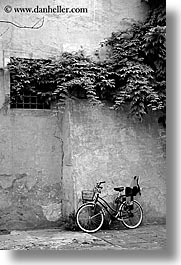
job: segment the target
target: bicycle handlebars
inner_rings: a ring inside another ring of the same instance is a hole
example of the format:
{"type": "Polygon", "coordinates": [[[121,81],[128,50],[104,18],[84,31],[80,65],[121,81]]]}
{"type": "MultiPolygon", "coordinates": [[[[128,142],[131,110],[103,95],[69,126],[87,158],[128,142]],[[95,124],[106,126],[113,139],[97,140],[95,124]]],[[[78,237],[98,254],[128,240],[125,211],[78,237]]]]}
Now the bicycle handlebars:
{"type": "Polygon", "coordinates": [[[98,182],[96,185],[97,187],[102,188],[100,185],[106,183],[106,181],[100,181],[102,182],[98,182]]]}
{"type": "Polygon", "coordinates": [[[94,190],[98,192],[99,193],[101,193],[100,189],[104,188],[100,185],[106,183],[105,181],[101,181],[97,183],[94,190]]]}

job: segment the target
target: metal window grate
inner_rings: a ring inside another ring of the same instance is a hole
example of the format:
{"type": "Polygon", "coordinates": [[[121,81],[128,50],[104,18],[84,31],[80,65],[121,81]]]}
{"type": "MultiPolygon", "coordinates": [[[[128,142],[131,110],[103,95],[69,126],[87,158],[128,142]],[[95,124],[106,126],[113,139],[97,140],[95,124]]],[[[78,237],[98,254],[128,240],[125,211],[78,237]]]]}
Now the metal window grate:
{"type": "Polygon", "coordinates": [[[32,92],[25,92],[21,95],[17,95],[12,98],[11,96],[10,108],[14,108],[31,109],[50,109],[50,102],[46,100],[46,98],[36,94],[32,92]]]}

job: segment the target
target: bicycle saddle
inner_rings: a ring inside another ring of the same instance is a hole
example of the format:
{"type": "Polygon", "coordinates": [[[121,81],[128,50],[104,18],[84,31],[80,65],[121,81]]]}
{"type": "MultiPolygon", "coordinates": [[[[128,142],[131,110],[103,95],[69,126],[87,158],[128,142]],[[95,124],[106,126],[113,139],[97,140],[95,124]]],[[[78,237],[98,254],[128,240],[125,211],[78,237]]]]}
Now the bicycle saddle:
{"type": "Polygon", "coordinates": [[[116,191],[122,192],[123,191],[125,187],[117,187],[113,189],[116,191]]]}

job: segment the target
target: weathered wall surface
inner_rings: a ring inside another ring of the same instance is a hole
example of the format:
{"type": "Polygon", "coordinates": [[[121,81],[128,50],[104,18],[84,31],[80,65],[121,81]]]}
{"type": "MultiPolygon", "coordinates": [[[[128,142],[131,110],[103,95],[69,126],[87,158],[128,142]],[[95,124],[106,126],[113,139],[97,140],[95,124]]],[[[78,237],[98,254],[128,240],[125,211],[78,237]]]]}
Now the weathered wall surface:
{"type": "Polygon", "coordinates": [[[0,114],[0,166],[1,170],[0,177],[0,226],[8,228],[46,227],[60,224],[62,217],[66,217],[75,210],[81,201],[81,190],[86,189],[92,189],[96,182],[106,180],[103,196],[111,201],[115,195],[113,188],[120,185],[129,186],[132,176],[139,175],[141,179],[142,194],[141,198],[137,198],[143,204],[145,222],[164,221],[166,216],[166,171],[164,129],[157,124],[158,116],[151,116],[141,123],[128,117],[126,112],[116,112],[111,110],[106,106],[102,108],[88,105],[87,101],[81,100],[67,103],[64,115],[60,114],[59,120],[51,115],[51,111],[15,110],[9,110],[7,114],[0,114]]]}
{"type": "MultiPolygon", "coordinates": [[[[39,29],[22,29],[6,23],[1,23],[1,29],[0,33],[4,34],[0,38],[0,48],[1,52],[0,57],[0,68],[2,64],[3,57],[8,58],[9,56],[30,57],[41,57],[45,58],[54,55],[60,55],[61,52],[66,51],[76,51],[80,49],[84,49],[86,53],[92,54],[99,46],[99,43],[111,35],[112,32],[128,26],[126,20],[121,20],[125,18],[128,19],[141,20],[146,16],[148,8],[147,4],[138,0],[70,0],[28,0],[30,1],[22,0],[8,0],[1,0],[0,5],[0,20],[3,20],[13,22],[21,26],[32,26],[44,17],[44,25],[39,29]],[[7,14],[4,9],[8,4],[13,8],[36,8],[37,6],[40,8],[45,8],[49,7],[54,8],[58,5],[62,7],[71,8],[87,8],[87,13],[66,13],[68,14],[58,13],[14,12],[13,10],[7,14]]],[[[37,26],[41,25],[41,20],[37,25],[37,26]]]]}
{"type": "MultiPolygon", "coordinates": [[[[105,195],[112,199],[114,185],[128,185],[132,175],[140,175],[143,190],[141,199],[144,207],[145,217],[147,221],[165,218],[166,210],[165,159],[164,154],[165,150],[163,137],[165,133],[163,129],[158,127],[157,118],[153,117],[142,123],[135,122],[127,118],[127,114],[123,112],[116,113],[111,111],[106,107],[102,109],[92,108],[84,101],[69,103],[66,108],[64,116],[60,115],[59,120],[51,115],[51,111],[29,110],[8,110],[7,96],[10,92],[9,74],[6,65],[10,56],[34,58],[45,58],[59,55],[64,51],[75,51],[82,49],[89,54],[93,54],[101,41],[110,36],[113,31],[126,28],[129,20],[141,20],[147,15],[147,5],[140,0],[53,0],[16,0],[0,0],[0,20],[8,21],[24,26],[32,26],[44,17],[44,25],[38,30],[33,29],[19,28],[7,23],[1,23],[0,38],[0,170],[0,227],[16,229],[49,226],[59,224],[62,216],[66,216],[75,210],[80,200],[81,189],[92,188],[96,181],[106,180],[105,195]],[[7,5],[20,8],[34,8],[38,6],[42,8],[60,6],[69,7],[87,8],[88,13],[71,14],[12,12],[6,13],[3,8],[7,5]]],[[[100,59],[105,57],[106,51],[102,47],[99,51],[100,59]]]]}
{"type": "Polygon", "coordinates": [[[50,111],[22,110],[10,110],[8,115],[0,114],[0,227],[17,229],[41,227],[56,225],[61,222],[62,212],[62,188],[61,177],[62,145],[60,141],[60,132],[55,118],[50,115],[50,111]]]}
{"type": "Polygon", "coordinates": [[[130,184],[132,176],[139,175],[141,179],[140,184],[143,189],[141,198],[138,198],[143,205],[144,211],[145,222],[160,221],[165,220],[166,214],[166,172],[165,149],[165,143],[163,138],[165,134],[164,129],[158,126],[158,116],[147,117],[142,123],[128,118],[126,112],[115,112],[111,110],[106,106],[102,108],[94,108],[85,102],[81,101],[72,103],[69,109],[70,113],[70,138],[72,149],[72,173],[75,184],[76,200],[78,205],[80,201],[82,189],[92,189],[96,182],[105,180],[106,182],[103,194],[108,200],[112,200],[115,193],[113,188],[117,186],[126,186],[130,184]]]}

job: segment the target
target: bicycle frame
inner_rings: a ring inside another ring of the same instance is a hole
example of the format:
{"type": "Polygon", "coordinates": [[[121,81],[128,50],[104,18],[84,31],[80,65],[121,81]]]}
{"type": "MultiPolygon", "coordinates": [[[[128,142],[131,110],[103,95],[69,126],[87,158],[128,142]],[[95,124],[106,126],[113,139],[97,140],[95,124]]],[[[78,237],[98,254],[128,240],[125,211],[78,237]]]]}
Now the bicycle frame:
{"type": "MultiPolygon", "coordinates": [[[[76,215],[76,221],[80,229],[85,232],[95,232],[99,230],[102,226],[106,217],[106,212],[109,216],[111,218],[107,220],[110,224],[112,220],[117,220],[121,221],[124,226],[131,229],[136,228],[141,224],[143,217],[143,210],[139,202],[138,202],[133,198],[140,190],[140,188],[134,190],[134,194],[132,188],[125,190],[126,188],[122,187],[114,188],[114,190],[119,192],[115,201],[116,205],[115,206],[108,202],[102,197],[100,197],[102,186],[100,185],[106,182],[104,181],[98,182],[94,188],[93,193],[91,192],[89,197],[89,193],[82,192],[82,197],[83,203],[78,209],[76,215]],[[125,198],[132,196],[131,202],[125,198]]],[[[135,181],[135,176],[134,179],[135,181]]]]}
{"type": "MultiPolygon", "coordinates": [[[[118,213],[119,215],[119,211],[117,208],[117,210],[111,207],[106,200],[99,196],[99,195],[98,193],[95,199],[94,198],[94,203],[99,203],[103,209],[105,209],[110,216],[116,218],[117,218],[118,213]],[[110,212],[112,211],[113,213],[110,212]]],[[[124,216],[120,216],[120,218],[122,217],[124,216]]],[[[120,209],[121,204],[119,207],[120,209]]]]}
{"type": "MultiPolygon", "coordinates": [[[[125,201],[120,202],[119,206],[116,207],[116,209],[112,208],[108,202],[100,196],[101,190],[102,188],[101,184],[105,183],[105,181],[97,183],[97,184],[94,189],[95,191],[96,196],[95,199],[93,199],[92,203],[97,204],[99,204],[102,209],[103,209],[103,213],[105,214],[104,210],[113,218],[115,218],[119,220],[123,220],[123,218],[127,217],[131,215],[133,215],[132,214],[129,209],[125,209],[125,214],[124,216],[121,212],[120,214],[120,210],[123,205],[127,206],[127,202],[125,201]]],[[[134,182],[136,179],[137,183],[136,184],[138,187],[139,188],[137,192],[139,192],[141,196],[140,187],[138,183],[138,176],[135,176],[134,178],[134,182]]],[[[121,194],[122,191],[120,191],[120,195],[117,197],[123,197],[126,195],[121,194]]],[[[131,196],[133,202],[133,194],[127,196],[131,196]]],[[[132,190],[131,187],[130,189],[132,190]]]]}

